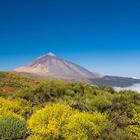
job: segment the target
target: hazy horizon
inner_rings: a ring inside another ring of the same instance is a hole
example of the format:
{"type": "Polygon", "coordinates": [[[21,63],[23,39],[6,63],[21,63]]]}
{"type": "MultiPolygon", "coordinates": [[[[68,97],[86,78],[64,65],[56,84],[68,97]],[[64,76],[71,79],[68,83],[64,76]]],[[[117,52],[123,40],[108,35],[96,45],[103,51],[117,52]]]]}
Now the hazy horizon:
{"type": "Polygon", "coordinates": [[[73,0],[69,1],[62,0],[58,1],[48,0],[47,1],[41,0],[20,0],[22,1],[14,0],[6,0],[4,1],[0,1],[0,20],[1,18],[0,27],[0,70],[3,71],[11,70],[17,67],[31,63],[36,58],[51,51],[60,57],[78,64],[94,72],[98,72],[107,75],[112,75],[128,77],[135,77],[140,78],[140,33],[140,1],[136,0],[105,0],[107,1],[101,0],[98,1],[94,0],[73,0]]]}

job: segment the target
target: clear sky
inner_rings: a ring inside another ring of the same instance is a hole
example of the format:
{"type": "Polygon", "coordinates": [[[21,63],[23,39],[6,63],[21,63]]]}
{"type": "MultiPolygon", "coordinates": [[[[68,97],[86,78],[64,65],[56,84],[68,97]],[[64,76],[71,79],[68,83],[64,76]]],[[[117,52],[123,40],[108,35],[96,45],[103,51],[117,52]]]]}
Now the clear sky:
{"type": "Polygon", "coordinates": [[[105,74],[136,77],[140,77],[140,0],[0,0],[0,70],[10,70],[16,67],[29,63],[37,57],[51,51],[62,58],[70,60],[83,66],[92,71],[96,71],[105,74]]]}

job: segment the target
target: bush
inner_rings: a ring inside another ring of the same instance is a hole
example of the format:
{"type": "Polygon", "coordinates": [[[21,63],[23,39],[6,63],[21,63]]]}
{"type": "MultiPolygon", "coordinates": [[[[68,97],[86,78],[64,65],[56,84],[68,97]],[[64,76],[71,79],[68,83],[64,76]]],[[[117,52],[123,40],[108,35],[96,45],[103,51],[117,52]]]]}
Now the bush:
{"type": "Polygon", "coordinates": [[[19,116],[12,113],[6,113],[8,114],[0,115],[0,139],[5,140],[11,140],[25,137],[27,130],[27,125],[25,120],[19,116]]]}
{"type": "Polygon", "coordinates": [[[88,109],[89,110],[102,112],[106,111],[109,107],[110,109],[111,103],[110,98],[109,100],[107,94],[106,96],[100,95],[97,96],[95,96],[91,98],[87,98],[86,103],[86,105],[88,109]]]}
{"type": "Polygon", "coordinates": [[[51,105],[47,105],[44,109],[42,109],[33,114],[31,118],[30,118],[28,122],[30,131],[31,131],[31,134],[36,135],[46,136],[44,137],[48,140],[59,139],[57,138],[61,137],[62,131],[62,126],[67,122],[67,118],[72,115],[73,111],[71,107],[61,104],[49,104],[51,105]]]}
{"type": "Polygon", "coordinates": [[[91,114],[87,113],[82,113],[78,112],[69,117],[67,124],[63,127],[63,133],[66,140],[87,140],[94,139],[101,134],[102,130],[107,126],[108,122],[106,116],[99,113],[95,113],[91,114]]]}
{"type": "Polygon", "coordinates": [[[26,139],[29,140],[45,140],[45,137],[38,135],[31,135],[26,139]]]}
{"type": "Polygon", "coordinates": [[[133,118],[131,120],[130,118],[129,125],[129,127],[128,125],[127,130],[131,137],[135,139],[133,140],[140,140],[140,112],[139,114],[135,114],[133,118]]]}
{"type": "Polygon", "coordinates": [[[0,96],[0,112],[4,112],[8,111],[13,112],[19,115],[26,117],[28,113],[29,115],[32,111],[30,104],[26,101],[24,100],[18,100],[18,99],[15,101],[11,101],[7,99],[1,98],[0,96]]]}
{"type": "Polygon", "coordinates": [[[60,139],[58,138],[69,140],[78,140],[76,139],[83,140],[87,140],[91,138],[93,138],[101,134],[103,128],[107,125],[108,122],[106,116],[101,114],[102,113],[92,113],[94,114],[86,113],[81,113],[77,111],[66,105],[60,104],[49,104],[51,105],[47,105],[45,108],[38,111],[32,115],[28,122],[31,135],[28,139],[30,140],[37,136],[38,137],[40,137],[40,139],[49,140],[60,139]]]}

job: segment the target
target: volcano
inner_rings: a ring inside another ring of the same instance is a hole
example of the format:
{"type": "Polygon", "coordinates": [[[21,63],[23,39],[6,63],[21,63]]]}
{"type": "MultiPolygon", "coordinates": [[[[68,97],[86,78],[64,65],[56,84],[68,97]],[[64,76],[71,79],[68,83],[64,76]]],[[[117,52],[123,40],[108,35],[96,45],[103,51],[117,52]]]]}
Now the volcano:
{"type": "Polygon", "coordinates": [[[30,64],[25,66],[20,67],[15,69],[14,71],[17,72],[27,73],[34,74],[41,76],[46,76],[44,77],[50,76],[48,77],[63,78],[83,78],[88,79],[99,78],[103,76],[99,73],[91,72],[83,67],[66,60],[61,59],[51,52],[49,53],[38,58],[30,64]]]}
{"type": "Polygon", "coordinates": [[[91,83],[98,86],[103,86],[120,87],[122,88],[132,86],[136,84],[140,84],[140,79],[136,79],[127,77],[121,77],[117,76],[103,75],[99,73],[89,71],[81,66],[69,61],[62,59],[58,57],[54,54],[50,52],[51,53],[41,56],[31,63],[31,64],[14,69],[14,72],[31,77],[32,78],[48,79],[51,78],[61,80],[65,80],[77,82],[86,82],[91,83]]]}

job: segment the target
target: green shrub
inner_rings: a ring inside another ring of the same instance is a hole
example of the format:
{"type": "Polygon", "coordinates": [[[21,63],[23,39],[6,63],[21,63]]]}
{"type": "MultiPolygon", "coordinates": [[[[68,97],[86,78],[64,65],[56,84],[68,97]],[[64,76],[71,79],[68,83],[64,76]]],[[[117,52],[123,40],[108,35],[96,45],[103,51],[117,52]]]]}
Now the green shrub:
{"type": "Polygon", "coordinates": [[[5,140],[11,140],[20,138],[24,138],[26,134],[27,130],[27,125],[25,120],[19,116],[12,113],[7,113],[9,114],[0,115],[0,139],[5,140]]]}

